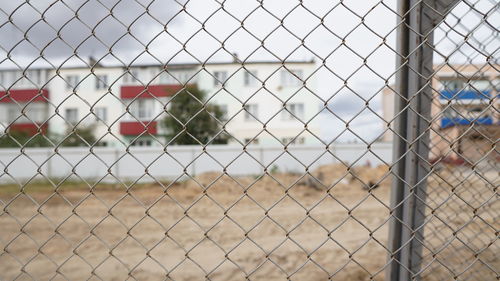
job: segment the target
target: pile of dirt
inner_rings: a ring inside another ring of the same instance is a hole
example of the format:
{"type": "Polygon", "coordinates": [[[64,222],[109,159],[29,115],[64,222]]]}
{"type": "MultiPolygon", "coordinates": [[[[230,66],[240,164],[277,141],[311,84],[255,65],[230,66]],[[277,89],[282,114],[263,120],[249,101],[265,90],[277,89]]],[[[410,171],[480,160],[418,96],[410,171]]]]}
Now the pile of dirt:
{"type": "Polygon", "coordinates": [[[218,194],[223,194],[242,195],[246,193],[255,198],[264,200],[270,195],[282,195],[288,193],[296,197],[307,196],[313,196],[316,194],[322,194],[326,191],[339,195],[345,195],[355,193],[365,194],[367,190],[375,189],[381,186],[388,187],[390,182],[390,176],[388,176],[388,167],[384,165],[380,165],[376,167],[365,166],[347,167],[342,164],[322,165],[309,174],[279,173],[272,173],[253,176],[236,177],[218,172],[212,172],[204,173],[188,179],[182,182],[168,191],[171,193],[178,193],[179,196],[189,199],[205,194],[213,195],[218,194]]]}
{"type": "Polygon", "coordinates": [[[319,167],[311,173],[313,178],[322,182],[324,185],[329,187],[334,186],[354,186],[364,188],[364,189],[375,188],[382,185],[388,184],[389,180],[388,171],[388,165],[380,165],[376,167],[366,166],[360,166],[348,167],[342,164],[332,164],[330,165],[324,165],[319,167]]]}

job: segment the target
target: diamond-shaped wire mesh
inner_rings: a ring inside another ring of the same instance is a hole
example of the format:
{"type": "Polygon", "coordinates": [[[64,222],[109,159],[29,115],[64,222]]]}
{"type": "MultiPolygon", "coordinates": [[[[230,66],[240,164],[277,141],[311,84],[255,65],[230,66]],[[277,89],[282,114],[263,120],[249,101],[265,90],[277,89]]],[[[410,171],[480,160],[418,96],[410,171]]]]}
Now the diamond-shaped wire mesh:
{"type": "Polygon", "coordinates": [[[498,186],[500,156],[497,145],[500,134],[499,92],[500,4],[493,0],[332,1],[292,0],[204,0],[13,0],[0,5],[0,280],[385,280],[498,280],[500,267],[498,186]]]}
{"type": "Polygon", "coordinates": [[[498,196],[500,156],[497,144],[500,136],[499,109],[500,102],[498,96],[500,67],[498,53],[500,45],[498,23],[500,16],[499,3],[495,1],[460,1],[443,22],[436,27],[435,34],[434,70],[436,74],[432,82],[432,90],[435,94],[432,117],[434,125],[431,130],[430,159],[440,172],[432,172],[428,179],[427,199],[419,211],[425,215],[423,237],[422,268],[421,275],[424,280],[494,280],[499,278],[500,263],[498,233],[500,226],[498,219],[500,208],[498,196]]]}

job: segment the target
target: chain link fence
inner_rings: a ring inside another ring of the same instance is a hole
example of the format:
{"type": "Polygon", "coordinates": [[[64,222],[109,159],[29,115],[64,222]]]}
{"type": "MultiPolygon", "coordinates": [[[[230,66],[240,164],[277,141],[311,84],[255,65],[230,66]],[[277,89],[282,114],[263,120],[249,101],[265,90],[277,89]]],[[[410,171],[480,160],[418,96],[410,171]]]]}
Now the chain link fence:
{"type": "Polygon", "coordinates": [[[499,102],[498,98],[499,78],[498,49],[498,24],[494,23],[499,16],[498,2],[460,1],[446,17],[444,21],[434,28],[434,77],[430,82],[431,91],[440,98],[434,98],[431,107],[431,118],[430,142],[429,149],[432,166],[427,171],[428,188],[418,211],[423,217],[421,235],[418,241],[422,252],[417,254],[422,267],[418,273],[424,280],[494,280],[499,278],[498,233],[499,226],[496,219],[499,209],[498,197],[499,155],[497,144],[499,137],[499,102]]]}
{"type": "Polygon", "coordinates": [[[472,280],[499,280],[499,160],[499,40],[500,5],[495,0],[322,1],[70,0],[12,1],[0,4],[0,280],[472,280]]]}

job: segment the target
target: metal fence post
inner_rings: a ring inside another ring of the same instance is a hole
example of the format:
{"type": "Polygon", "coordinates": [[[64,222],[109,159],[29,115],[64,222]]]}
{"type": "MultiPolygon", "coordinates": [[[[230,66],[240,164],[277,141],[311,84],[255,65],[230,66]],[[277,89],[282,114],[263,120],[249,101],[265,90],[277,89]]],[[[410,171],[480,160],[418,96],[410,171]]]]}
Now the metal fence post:
{"type": "Polygon", "coordinates": [[[399,0],[398,5],[398,13],[401,18],[398,30],[397,53],[398,51],[396,80],[395,111],[400,113],[395,120],[395,139],[393,147],[393,165],[394,177],[391,196],[391,205],[392,215],[389,233],[389,248],[390,252],[389,263],[386,274],[386,281],[402,281],[419,279],[419,272],[421,265],[421,257],[426,191],[426,179],[430,170],[428,159],[429,151],[429,140],[432,98],[433,58],[433,29],[445,16],[458,1],[454,0],[413,0],[409,1],[399,0]]]}

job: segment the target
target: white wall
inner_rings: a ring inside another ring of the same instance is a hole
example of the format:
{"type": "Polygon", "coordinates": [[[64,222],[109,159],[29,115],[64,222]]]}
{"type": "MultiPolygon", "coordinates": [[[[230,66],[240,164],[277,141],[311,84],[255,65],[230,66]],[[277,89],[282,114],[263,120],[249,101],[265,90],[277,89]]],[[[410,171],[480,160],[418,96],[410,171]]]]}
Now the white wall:
{"type": "MultiPolygon", "coordinates": [[[[87,69],[60,69],[60,74],[49,83],[49,93],[52,106],[49,109],[50,116],[54,116],[50,119],[49,126],[49,130],[53,133],[60,134],[64,134],[69,124],[64,120],[66,109],[71,108],[78,108],[78,119],[82,121],[81,126],[95,125],[95,136],[99,137],[106,134],[110,127],[113,134],[119,136],[119,122],[114,122],[124,113],[124,106],[120,100],[120,93],[121,79],[119,78],[123,73],[122,68],[96,68],[93,72],[97,75],[108,75],[108,84],[111,88],[111,94],[105,89],[95,89],[96,77],[87,69]],[[107,122],[96,122],[96,117],[90,110],[92,106],[97,107],[107,107],[107,122]],[[68,89],[65,80],[68,75],[78,75],[81,82],[77,88],[76,94],[72,94],[72,89],[68,89]],[[56,108],[53,106],[57,106],[59,116],[55,114],[56,108]]],[[[108,134],[102,140],[111,143],[116,142],[116,138],[108,134]]]]}
{"type": "Polygon", "coordinates": [[[101,180],[105,182],[133,181],[150,182],[157,180],[172,180],[182,176],[184,169],[192,176],[207,172],[222,172],[225,166],[230,175],[238,176],[262,174],[265,165],[269,168],[276,166],[280,171],[291,172],[305,172],[304,166],[311,165],[311,169],[326,164],[338,163],[337,158],[347,163],[355,165],[365,165],[368,159],[372,165],[376,165],[390,162],[392,158],[392,143],[374,143],[371,148],[371,152],[366,153],[367,149],[366,145],[358,144],[336,144],[330,147],[330,151],[325,153],[325,146],[291,146],[286,151],[281,147],[251,146],[244,152],[241,146],[216,145],[207,147],[205,153],[201,146],[174,146],[168,147],[166,154],[161,147],[131,148],[129,154],[122,150],[110,148],[94,148],[91,153],[88,148],[59,148],[56,155],[53,149],[42,148],[34,149],[25,149],[24,154],[20,153],[19,149],[0,149],[0,183],[6,183],[14,181],[22,182],[31,178],[38,179],[43,179],[38,170],[46,177],[59,179],[68,177],[74,180],[84,179],[90,182],[101,180]]]}
{"type": "MultiPolygon", "coordinates": [[[[212,101],[219,104],[224,104],[228,106],[228,115],[230,119],[227,127],[228,131],[242,142],[248,138],[253,138],[263,131],[263,123],[265,123],[267,131],[279,139],[298,136],[304,130],[304,124],[296,120],[283,120],[281,111],[284,103],[304,103],[305,110],[303,120],[307,120],[314,116],[319,110],[320,101],[309,92],[299,86],[283,86],[281,82],[281,73],[283,69],[280,63],[254,63],[245,65],[246,69],[251,72],[256,71],[259,79],[253,86],[245,86],[244,79],[246,70],[242,68],[241,64],[210,64],[206,66],[206,71],[201,72],[198,76],[198,84],[201,89],[206,91],[208,96],[213,97],[212,101]],[[258,120],[245,121],[242,104],[258,104],[258,120]],[[227,71],[228,79],[224,88],[220,85],[214,87],[214,78],[208,73],[212,74],[217,71],[227,71]],[[266,84],[262,88],[262,82],[266,84]]],[[[310,63],[289,63],[285,66],[291,70],[301,70],[305,79],[315,70],[315,63],[310,63]]],[[[260,144],[275,145],[280,144],[269,134],[265,132],[258,136],[260,144]]],[[[312,144],[316,143],[310,134],[305,133],[301,136],[306,138],[306,144],[312,144]]],[[[319,127],[311,124],[308,129],[319,135],[319,127]]],[[[315,88],[315,81],[311,79],[307,81],[307,86],[313,89],[315,88]]]]}

